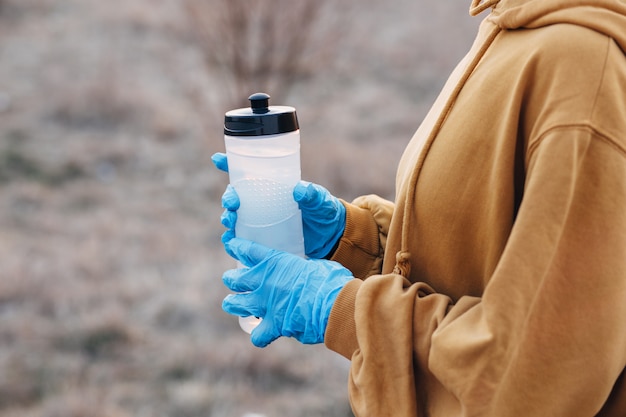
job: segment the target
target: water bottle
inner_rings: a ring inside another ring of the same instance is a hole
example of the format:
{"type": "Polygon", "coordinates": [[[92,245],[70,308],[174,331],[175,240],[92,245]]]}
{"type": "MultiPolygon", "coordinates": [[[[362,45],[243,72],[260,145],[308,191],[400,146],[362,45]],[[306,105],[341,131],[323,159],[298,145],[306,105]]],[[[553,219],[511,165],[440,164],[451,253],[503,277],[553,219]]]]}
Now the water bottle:
{"type": "MultiPolygon", "coordinates": [[[[257,93],[249,97],[251,107],[232,110],[225,114],[224,132],[230,182],[240,198],[240,206],[238,210],[235,236],[257,242],[271,248],[295,254],[304,257],[304,244],[301,213],[292,193],[301,176],[300,165],[300,145],[299,126],[295,109],[287,106],[269,106],[270,95],[257,93]]],[[[259,323],[261,319],[251,316],[239,319],[241,328],[249,334],[259,323]]]]}

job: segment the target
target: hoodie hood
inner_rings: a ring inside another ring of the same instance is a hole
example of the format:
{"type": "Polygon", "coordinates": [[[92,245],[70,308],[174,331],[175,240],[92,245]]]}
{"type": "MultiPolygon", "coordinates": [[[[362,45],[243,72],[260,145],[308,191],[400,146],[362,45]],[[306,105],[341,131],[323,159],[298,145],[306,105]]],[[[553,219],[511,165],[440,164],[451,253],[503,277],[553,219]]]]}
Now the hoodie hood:
{"type": "Polygon", "coordinates": [[[620,47],[626,54],[626,0],[486,0],[473,0],[469,13],[475,16],[491,6],[493,10],[489,18],[502,29],[515,29],[526,28],[531,29],[558,23],[568,23],[583,26],[606,35],[614,39],[620,47]]]}

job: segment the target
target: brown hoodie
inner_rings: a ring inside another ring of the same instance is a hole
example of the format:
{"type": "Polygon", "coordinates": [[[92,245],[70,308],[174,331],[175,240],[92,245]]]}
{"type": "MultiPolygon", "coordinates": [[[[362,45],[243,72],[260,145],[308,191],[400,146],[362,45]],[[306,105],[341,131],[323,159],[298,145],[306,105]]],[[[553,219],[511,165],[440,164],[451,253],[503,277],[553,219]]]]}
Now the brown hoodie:
{"type": "Polygon", "coordinates": [[[348,204],[346,229],[334,258],[350,269],[357,278],[342,290],[333,308],[325,337],[327,347],[352,360],[349,386],[351,402],[356,416],[508,417],[562,417],[626,416],[626,39],[626,0],[493,0],[483,3],[473,0],[472,15],[492,6],[470,51],[454,71],[434,105],[406,149],[398,168],[395,204],[370,195],[348,204]]]}

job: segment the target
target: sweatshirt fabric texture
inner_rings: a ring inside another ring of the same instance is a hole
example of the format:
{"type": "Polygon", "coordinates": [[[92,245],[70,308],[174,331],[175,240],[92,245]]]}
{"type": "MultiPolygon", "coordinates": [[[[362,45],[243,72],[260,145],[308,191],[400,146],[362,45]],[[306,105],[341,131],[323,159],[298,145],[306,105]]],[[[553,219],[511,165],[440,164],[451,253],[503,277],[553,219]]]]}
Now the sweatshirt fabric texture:
{"type": "Polygon", "coordinates": [[[406,149],[397,170],[395,203],[370,194],[347,204],[346,228],[334,257],[358,277],[343,288],[333,307],[325,336],[326,346],[351,360],[348,394],[356,417],[409,416],[454,417],[561,417],[626,416],[626,99],[626,0],[474,0],[469,11],[475,16],[488,8],[472,48],[454,71],[406,149]]]}

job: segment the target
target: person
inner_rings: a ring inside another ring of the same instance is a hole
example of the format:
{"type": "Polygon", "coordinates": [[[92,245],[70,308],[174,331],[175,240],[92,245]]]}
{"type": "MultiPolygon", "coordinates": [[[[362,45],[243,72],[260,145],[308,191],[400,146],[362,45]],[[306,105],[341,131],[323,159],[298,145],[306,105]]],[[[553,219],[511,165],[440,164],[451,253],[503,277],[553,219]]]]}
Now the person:
{"type": "MultiPolygon", "coordinates": [[[[370,194],[350,203],[336,198],[318,184],[299,183],[293,191],[302,211],[307,260],[237,238],[233,233],[238,199],[232,188],[225,192],[224,243],[227,251],[246,266],[225,272],[223,281],[234,293],[225,298],[223,308],[232,314],[263,316],[262,324],[252,333],[252,343],[262,347],[281,336],[292,336],[304,343],[322,343],[350,360],[349,395],[354,415],[363,416],[622,417],[626,416],[626,32],[626,0],[473,0],[469,10],[474,17],[487,10],[473,45],[454,71],[404,152],[397,170],[395,203],[370,194]]],[[[225,155],[215,154],[214,163],[227,171],[225,155]]]]}

